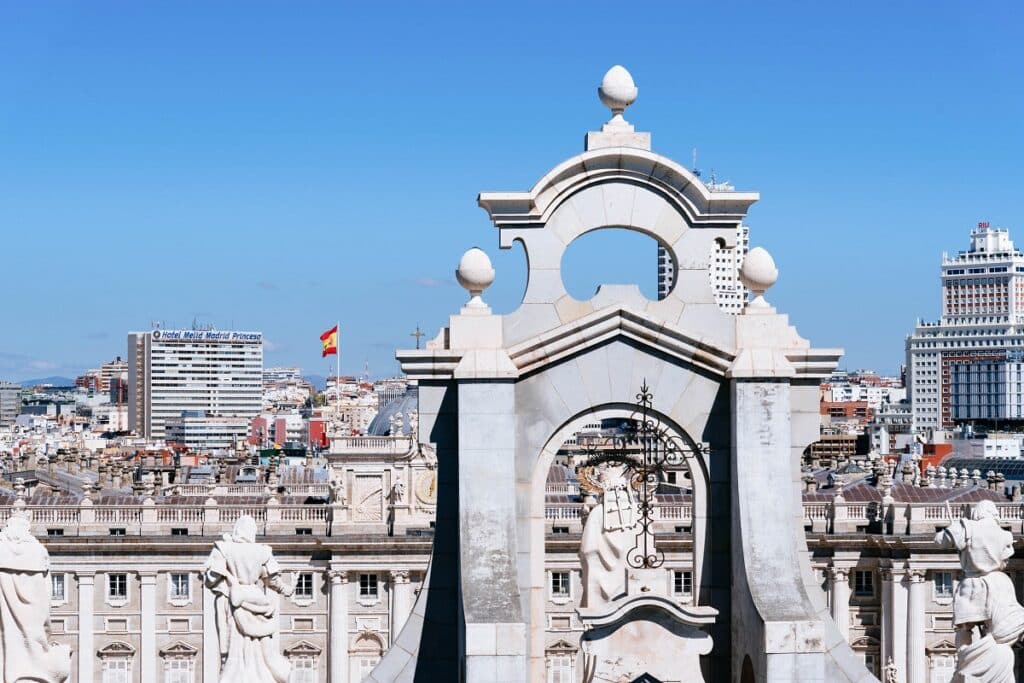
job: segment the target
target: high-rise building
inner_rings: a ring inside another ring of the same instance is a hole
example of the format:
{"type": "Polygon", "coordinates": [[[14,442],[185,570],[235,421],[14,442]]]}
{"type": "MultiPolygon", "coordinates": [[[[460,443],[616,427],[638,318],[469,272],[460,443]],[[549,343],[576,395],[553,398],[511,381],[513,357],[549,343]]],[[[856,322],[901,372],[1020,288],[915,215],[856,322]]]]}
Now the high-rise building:
{"type": "Polygon", "coordinates": [[[5,426],[14,424],[21,411],[21,393],[22,389],[19,385],[6,382],[0,382],[0,425],[5,426]]]}
{"type": "Polygon", "coordinates": [[[1024,256],[1014,245],[1007,230],[980,223],[971,233],[971,247],[952,256],[943,253],[941,268],[942,296],[942,314],[939,322],[918,322],[912,335],[906,339],[908,390],[915,430],[946,429],[967,421],[1024,421],[1024,402],[1022,395],[1024,362],[1024,256]]]}
{"type": "Polygon", "coordinates": [[[156,330],[128,334],[128,424],[140,435],[150,439],[165,439],[167,420],[181,417],[184,411],[202,411],[208,416],[253,418],[260,413],[262,403],[263,337],[261,332],[201,330],[156,330]]]}
{"type": "MultiPolygon", "coordinates": [[[[739,280],[739,271],[749,247],[749,227],[740,224],[737,228],[736,243],[734,248],[716,247],[712,255],[712,264],[709,270],[716,302],[724,311],[735,314],[741,313],[747,299],[747,291],[739,280]]],[[[657,248],[658,270],[658,300],[666,297],[674,285],[675,273],[675,266],[666,248],[659,244],[657,248]]]]}
{"type": "Polygon", "coordinates": [[[119,355],[115,360],[103,364],[98,368],[91,369],[75,379],[75,386],[91,389],[97,393],[109,393],[111,380],[127,373],[128,365],[119,355]]]}

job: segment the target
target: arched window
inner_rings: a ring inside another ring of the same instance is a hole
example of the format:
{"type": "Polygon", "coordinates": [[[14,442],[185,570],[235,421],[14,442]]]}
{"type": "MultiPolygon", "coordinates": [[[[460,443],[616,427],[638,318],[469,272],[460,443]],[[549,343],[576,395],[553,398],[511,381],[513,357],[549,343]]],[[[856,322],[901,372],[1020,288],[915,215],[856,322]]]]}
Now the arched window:
{"type": "Polygon", "coordinates": [[[357,638],[351,652],[352,674],[352,680],[361,681],[370,673],[380,660],[385,647],[382,638],[375,633],[365,632],[357,638]]]}

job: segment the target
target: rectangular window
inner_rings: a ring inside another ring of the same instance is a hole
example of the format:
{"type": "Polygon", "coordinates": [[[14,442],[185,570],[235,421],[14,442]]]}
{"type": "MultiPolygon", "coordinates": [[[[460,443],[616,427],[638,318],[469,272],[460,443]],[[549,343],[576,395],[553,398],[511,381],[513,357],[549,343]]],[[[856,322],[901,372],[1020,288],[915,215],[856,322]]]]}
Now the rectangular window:
{"type": "Polygon", "coordinates": [[[193,683],[193,658],[174,657],[165,661],[165,683],[193,683]]]}
{"type": "Polygon", "coordinates": [[[379,657],[358,657],[359,677],[359,681],[367,677],[379,661],[379,657]]]}
{"type": "Polygon", "coordinates": [[[359,574],[359,596],[362,598],[378,598],[378,578],[376,574],[359,574]]]}
{"type": "Polygon", "coordinates": [[[296,535],[311,536],[312,534],[312,528],[304,527],[300,528],[296,528],[296,535]]]}
{"type": "Polygon", "coordinates": [[[550,572],[551,582],[550,580],[551,597],[556,598],[570,598],[570,574],[566,571],[550,572]]]}
{"type": "Polygon", "coordinates": [[[179,528],[171,528],[171,536],[189,536],[188,528],[179,528]]]}
{"type": "Polygon", "coordinates": [[[169,575],[169,598],[172,600],[190,600],[190,576],[186,573],[173,573],[169,575]]]}
{"type": "Polygon", "coordinates": [[[47,535],[52,537],[57,536],[64,536],[64,528],[47,528],[47,535]]]}
{"type": "Polygon", "coordinates": [[[131,670],[131,660],[122,658],[117,658],[113,659],[107,659],[103,663],[102,683],[132,683],[131,670]]]}
{"type": "Polygon", "coordinates": [[[573,683],[573,674],[572,667],[573,661],[571,655],[549,655],[548,660],[548,683],[573,683]]]}
{"type": "Polygon", "coordinates": [[[51,594],[50,596],[52,601],[64,602],[66,599],[66,591],[65,574],[60,573],[58,574],[51,574],[51,594]]]}
{"type": "Polygon", "coordinates": [[[126,600],[128,596],[127,579],[127,575],[123,573],[107,574],[107,596],[108,600],[126,600]]]}
{"type": "Polygon", "coordinates": [[[313,577],[312,573],[305,572],[299,574],[295,584],[293,596],[300,599],[312,599],[314,595],[313,590],[313,577]]]}
{"type": "Polygon", "coordinates": [[[317,683],[317,677],[316,662],[312,657],[304,656],[293,658],[292,662],[291,675],[289,683],[317,683]]]}
{"type": "Polygon", "coordinates": [[[126,528],[109,528],[109,536],[126,536],[126,528]]]}
{"type": "Polygon", "coordinates": [[[953,573],[950,571],[938,571],[933,573],[933,595],[935,599],[952,599],[953,595],[953,573]]]}
{"type": "Polygon", "coordinates": [[[861,597],[869,597],[874,595],[874,589],[873,572],[869,570],[857,570],[853,572],[854,584],[854,595],[861,597]]]}
{"type": "Polygon", "coordinates": [[[692,571],[687,571],[677,570],[673,572],[673,595],[680,597],[692,597],[693,589],[693,576],[692,571]]]}

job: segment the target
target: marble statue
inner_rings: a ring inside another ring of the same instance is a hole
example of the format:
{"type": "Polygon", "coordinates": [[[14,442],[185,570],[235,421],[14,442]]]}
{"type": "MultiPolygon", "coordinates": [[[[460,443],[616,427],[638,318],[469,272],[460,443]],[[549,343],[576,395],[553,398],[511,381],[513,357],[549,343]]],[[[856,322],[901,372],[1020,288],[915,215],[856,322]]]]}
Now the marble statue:
{"type": "Polygon", "coordinates": [[[71,653],[68,647],[49,643],[49,614],[50,596],[49,555],[45,547],[31,534],[28,517],[15,513],[0,533],[0,682],[7,683],[35,682],[40,683],[61,683],[68,678],[71,666],[71,653]]]}
{"type": "Polygon", "coordinates": [[[639,516],[637,502],[629,488],[626,468],[609,466],[599,469],[596,479],[591,479],[590,484],[600,490],[600,502],[591,510],[583,527],[580,550],[583,590],[581,607],[592,607],[611,600],[625,592],[626,572],[626,555],[636,542],[636,528],[639,516]]]}
{"type": "Polygon", "coordinates": [[[216,542],[205,567],[205,584],[215,595],[215,616],[222,662],[219,683],[287,683],[291,664],[281,655],[278,640],[277,598],[268,594],[268,588],[282,595],[291,595],[293,588],[281,580],[281,570],[269,545],[256,543],[256,522],[251,516],[244,515],[237,520],[232,532],[216,542]]]}
{"type": "Polygon", "coordinates": [[[332,477],[328,484],[329,490],[329,501],[332,503],[340,504],[344,505],[346,503],[345,486],[344,480],[338,477],[332,477]]]}
{"type": "Polygon", "coordinates": [[[405,494],[405,484],[403,480],[397,479],[394,483],[391,490],[390,501],[393,504],[403,503],[405,494]]]}
{"type": "Polygon", "coordinates": [[[935,540],[941,547],[953,547],[959,552],[963,573],[954,595],[953,622],[957,633],[958,653],[957,673],[973,683],[1010,683],[1014,681],[1014,654],[1011,647],[1024,633],[1024,608],[1017,602],[1014,584],[1004,571],[1007,561],[1013,554],[1013,536],[998,525],[998,510],[993,502],[987,500],[974,505],[969,519],[963,518],[952,521],[948,527],[936,534],[935,540]]]}

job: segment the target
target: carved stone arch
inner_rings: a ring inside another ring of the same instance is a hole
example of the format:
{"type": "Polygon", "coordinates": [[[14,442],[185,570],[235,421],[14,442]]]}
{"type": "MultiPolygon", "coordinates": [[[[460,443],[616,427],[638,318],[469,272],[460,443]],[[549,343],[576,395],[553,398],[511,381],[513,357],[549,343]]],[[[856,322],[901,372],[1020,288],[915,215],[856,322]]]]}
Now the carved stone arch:
{"type": "Polygon", "coordinates": [[[878,640],[869,636],[863,636],[853,640],[850,644],[853,649],[863,651],[876,650],[880,648],[880,644],[878,640]]]}
{"type": "Polygon", "coordinates": [[[563,639],[559,639],[559,640],[545,647],[545,654],[557,654],[574,655],[579,651],[579,647],[563,639]]]}
{"type": "Polygon", "coordinates": [[[97,657],[101,658],[122,657],[134,657],[136,651],[134,647],[128,643],[123,641],[113,641],[97,650],[97,657]]]}
{"type": "Polygon", "coordinates": [[[160,656],[165,658],[172,657],[195,657],[199,652],[197,648],[189,644],[179,640],[165,646],[159,650],[160,656]]]}
{"type": "Polygon", "coordinates": [[[938,655],[955,655],[957,651],[956,645],[948,639],[943,639],[925,648],[927,656],[938,655]]]}
{"type": "Polygon", "coordinates": [[[387,644],[380,634],[372,631],[363,631],[357,635],[351,647],[351,651],[356,654],[362,653],[379,655],[387,650],[387,644]]]}
{"type": "Polygon", "coordinates": [[[323,650],[307,640],[301,640],[296,643],[282,650],[287,657],[305,656],[314,657],[319,657],[323,650]]]}

